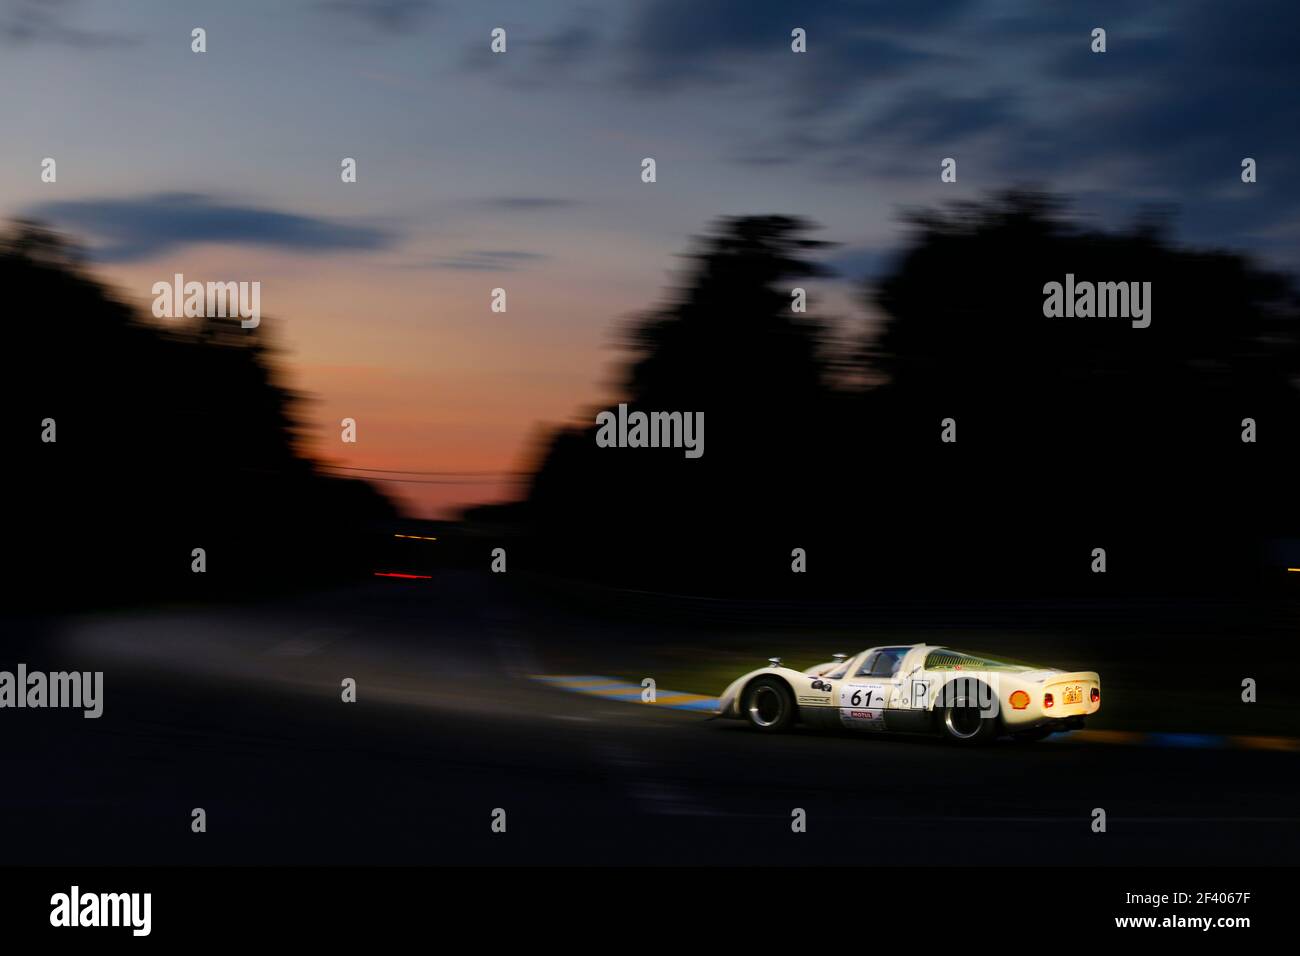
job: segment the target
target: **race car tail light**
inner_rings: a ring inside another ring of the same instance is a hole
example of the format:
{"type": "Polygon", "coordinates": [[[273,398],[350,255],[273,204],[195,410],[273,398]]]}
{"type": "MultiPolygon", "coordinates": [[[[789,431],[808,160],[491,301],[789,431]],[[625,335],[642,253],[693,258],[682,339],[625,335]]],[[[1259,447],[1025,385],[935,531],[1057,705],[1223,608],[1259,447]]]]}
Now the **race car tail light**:
{"type": "Polygon", "coordinates": [[[1030,697],[1024,690],[1017,690],[1010,696],[1009,701],[1013,709],[1018,710],[1023,710],[1027,708],[1030,702],[1030,697]]]}
{"type": "Polygon", "coordinates": [[[1044,708],[1050,708],[1054,706],[1054,698],[1051,693],[1047,693],[1044,695],[1043,704],[1044,708]]]}
{"type": "Polygon", "coordinates": [[[1098,703],[1100,699],[1100,690],[1096,687],[1092,687],[1090,693],[1090,701],[1093,703],[1098,703]]]}

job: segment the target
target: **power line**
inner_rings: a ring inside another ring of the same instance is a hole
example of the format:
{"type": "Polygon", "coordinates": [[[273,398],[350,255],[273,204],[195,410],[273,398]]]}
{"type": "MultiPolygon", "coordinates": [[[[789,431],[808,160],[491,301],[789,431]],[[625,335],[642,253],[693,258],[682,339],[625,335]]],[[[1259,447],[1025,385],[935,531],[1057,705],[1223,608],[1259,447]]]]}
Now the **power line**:
{"type": "Polygon", "coordinates": [[[323,464],[322,467],[339,471],[353,471],[372,472],[384,474],[394,474],[417,475],[444,477],[476,477],[506,475],[517,475],[526,474],[525,472],[511,471],[430,471],[370,468],[366,467],[323,464]]]}
{"type": "Polygon", "coordinates": [[[374,475],[333,473],[326,471],[336,477],[367,480],[381,482],[413,483],[451,485],[471,485],[488,483],[505,479],[500,475],[493,477],[474,478],[464,477],[441,479],[430,479],[387,477],[374,475]]]}

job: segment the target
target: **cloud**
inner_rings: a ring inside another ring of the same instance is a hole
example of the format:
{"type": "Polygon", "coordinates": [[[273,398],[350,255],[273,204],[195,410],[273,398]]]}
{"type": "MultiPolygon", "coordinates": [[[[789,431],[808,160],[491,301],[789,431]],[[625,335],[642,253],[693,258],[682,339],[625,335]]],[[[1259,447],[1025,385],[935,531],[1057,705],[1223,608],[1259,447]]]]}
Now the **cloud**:
{"type": "Polygon", "coordinates": [[[476,201],[477,205],[487,208],[510,211],[533,211],[570,208],[580,205],[580,200],[557,197],[525,196],[504,196],[500,197],[488,197],[476,201]]]}
{"type": "Polygon", "coordinates": [[[78,28],[66,21],[80,0],[4,0],[0,5],[0,41],[9,46],[21,46],[43,44],[60,45],[82,50],[128,47],[138,43],[137,38],[110,32],[78,28]]]}
{"type": "Polygon", "coordinates": [[[505,250],[465,250],[450,256],[436,258],[405,264],[400,268],[413,269],[464,271],[513,271],[527,264],[547,259],[545,255],[528,251],[507,249],[505,250]]]}
{"type": "Polygon", "coordinates": [[[88,237],[90,254],[102,261],[136,261],[165,253],[186,245],[211,242],[257,245],[302,252],[381,249],[389,247],[396,239],[390,232],[373,226],[338,223],[326,219],[257,206],[234,203],[198,193],[161,193],[131,198],[99,198],[50,201],[30,208],[23,215],[81,231],[88,237]]]}
{"type": "Polygon", "coordinates": [[[534,73],[538,74],[562,72],[590,56],[598,47],[601,35],[590,25],[594,15],[585,12],[581,18],[546,35],[534,42],[534,73]]]}
{"type": "Polygon", "coordinates": [[[796,6],[782,0],[649,0],[641,5],[622,42],[623,79],[630,85],[660,91],[677,87],[738,83],[753,75],[756,62],[781,59],[798,73],[793,86],[806,105],[814,96],[841,90],[846,85],[925,64],[932,56],[916,42],[939,24],[952,21],[973,0],[935,0],[922,4],[899,3],[894,0],[835,0],[796,6]],[[808,53],[796,55],[790,50],[791,32],[797,26],[807,33],[808,53]]]}
{"type": "Polygon", "coordinates": [[[1004,90],[970,96],[953,96],[942,91],[926,89],[907,93],[873,116],[856,131],[852,138],[863,143],[891,141],[907,146],[927,147],[955,145],[968,138],[996,129],[1006,129],[1018,122],[1014,111],[1015,99],[1004,90]]]}
{"type": "Polygon", "coordinates": [[[423,21],[436,7],[430,0],[319,0],[317,7],[327,13],[354,23],[359,23],[381,33],[398,35],[406,33],[423,21]]]}
{"type": "MultiPolygon", "coordinates": [[[[963,183],[991,190],[1026,184],[1060,188],[1121,217],[1152,201],[1180,205],[1187,239],[1259,244],[1300,212],[1300,197],[1287,187],[1300,175],[1300,129],[1295,122],[1294,90],[1300,75],[1293,39],[1300,29],[1300,6],[1288,0],[1261,0],[1249,17],[1219,0],[1135,6],[1126,0],[1091,0],[1086,11],[1057,10],[1006,0],[938,0],[912,4],[888,0],[825,0],[807,5],[775,0],[637,0],[616,13],[608,5],[553,18],[530,37],[510,33],[525,54],[506,63],[488,55],[486,41],[475,41],[476,56],[494,79],[524,94],[565,83],[575,97],[595,97],[610,105],[637,96],[683,105],[682,136],[710,134],[689,125],[721,115],[719,153],[730,162],[779,174],[796,169],[836,182],[885,181],[913,201],[936,187],[941,157],[957,157],[963,183]],[[1238,163],[1247,155],[1259,161],[1260,181],[1242,189],[1238,163]],[[1091,53],[1091,30],[1101,24],[1107,29],[1108,52],[1091,53]],[[807,31],[807,53],[790,51],[790,32],[797,26],[807,31]]],[[[520,197],[485,204],[516,211],[555,209],[566,203],[520,197]]]]}
{"type": "Polygon", "coordinates": [[[926,4],[896,4],[892,13],[869,3],[798,7],[758,0],[754,18],[745,19],[738,0],[709,4],[702,21],[685,13],[693,0],[645,0],[626,40],[631,80],[666,91],[712,85],[767,107],[758,113],[761,123],[726,147],[728,158],[751,166],[804,166],[849,180],[866,176],[906,183],[937,182],[939,158],[957,156],[965,181],[993,189],[1024,183],[1057,184],[1084,198],[1104,195],[1109,215],[1130,213],[1149,201],[1177,204],[1187,239],[1225,241],[1260,248],[1279,225],[1300,215],[1300,199],[1288,185],[1300,176],[1300,129],[1293,120],[1300,63],[1294,51],[1300,7],[1285,0],[1265,0],[1248,16],[1215,0],[1186,0],[1175,8],[1102,0],[1083,16],[991,2],[952,3],[939,13],[926,4]],[[790,55],[785,38],[793,24],[808,29],[808,54],[790,55]],[[1240,160],[1247,155],[1259,160],[1261,179],[1248,187],[1239,183],[1240,160]],[[1091,28],[1106,25],[1108,52],[1091,53],[1091,28]]]}
{"type": "Polygon", "coordinates": [[[1036,40],[1029,24],[1020,23],[1018,41],[1051,55],[1034,68],[1045,101],[1034,115],[1009,124],[991,161],[1020,175],[1071,176],[1106,196],[1105,203],[1159,201],[1176,205],[1183,234],[1196,241],[1229,242],[1277,255],[1276,245],[1263,237],[1277,234],[1277,226],[1300,216],[1300,199],[1289,186],[1300,173],[1300,131],[1295,122],[1294,92],[1300,73],[1292,39],[1300,28],[1300,9],[1289,3],[1260,4],[1249,17],[1215,2],[1190,0],[1156,20],[1111,19],[1106,54],[1089,54],[1074,36],[1066,48],[1058,41],[1036,40]],[[1240,160],[1248,155],[1260,162],[1260,181],[1250,185],[1240,183],[1240,160]]]}

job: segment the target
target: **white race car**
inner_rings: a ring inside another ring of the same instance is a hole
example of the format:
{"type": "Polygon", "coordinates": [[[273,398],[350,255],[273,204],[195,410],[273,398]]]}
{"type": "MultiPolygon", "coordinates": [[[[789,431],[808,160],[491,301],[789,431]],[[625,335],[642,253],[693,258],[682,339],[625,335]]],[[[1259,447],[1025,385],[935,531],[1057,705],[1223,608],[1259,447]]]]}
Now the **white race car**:
{"type": "Polygon", "coordinates": [[[943,647],[918,644],[870,648],[849,659],[846,654],[802,672],[781,666],[780,658],[769,659],[769,666],[751,672],[734,681],[720,698],[720,716],[745,720],[763,732],[781,732],[798,722],[815,727],[842,727],[855,730],[938,734],[962,744],[983,743],[1006,733],[1017,739],[1042,739],[1054,732],[1082,728],[1086,717],[1100,709],[1100,678],[1096,672],[1075,672],[1004,662],[943,647]]]}

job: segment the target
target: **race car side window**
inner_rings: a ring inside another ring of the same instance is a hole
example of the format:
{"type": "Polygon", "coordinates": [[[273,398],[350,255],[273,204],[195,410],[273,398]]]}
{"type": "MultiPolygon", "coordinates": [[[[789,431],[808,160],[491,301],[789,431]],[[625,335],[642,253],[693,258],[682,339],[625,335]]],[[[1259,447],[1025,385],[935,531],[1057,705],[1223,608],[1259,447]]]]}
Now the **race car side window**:
{"type": "Polygon", "coordinates": [[[872,676],[892,678],[896,675],[909,648],[891,648],[883,651],[878,655],[873,667],[872,676]]]}
{"type": "Polygon", "coordinates": [[[875,661],[882,652],[877,650],[867,655],[855,676],[861,677],[870,675],[875,661]]]}
{"type": "Polygon", "coordinates": [[[891,678],[895,676],[909,648],[883,648],[873,652],[865,659],[857,674],[861,677],[868,676],[872,677],[891,678]]]}

